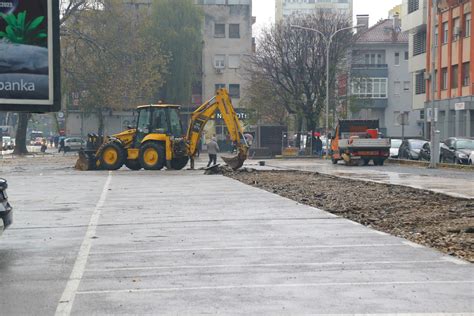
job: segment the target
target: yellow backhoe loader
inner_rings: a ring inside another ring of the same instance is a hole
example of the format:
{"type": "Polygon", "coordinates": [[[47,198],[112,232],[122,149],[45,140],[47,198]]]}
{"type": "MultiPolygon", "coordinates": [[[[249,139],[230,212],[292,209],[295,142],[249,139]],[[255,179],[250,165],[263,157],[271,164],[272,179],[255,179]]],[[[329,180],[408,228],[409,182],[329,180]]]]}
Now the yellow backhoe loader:
{"type": "Polygon", "coordinates": [[[238,156],[227,158],[221,157],[231,168],[235,170],[241,167],[247,158],[249,147],[243,134],[243,130],[226,89],[219,89],[214,97],[202,105],[192,113],[186,135],[183,129],[179,114],[179,106],[162,104],[141,106],[137,107],[138,115],[137,125],[134,127],[115,135],[109,136],[102,140],[99,136],[91,134],[88,137],[87,148],[79,152],[79,158],[76,164],[76,168],[82,170],[92,170],[96,169],[109,170],[118,170],[125,164],[130,170],[138,170],[142,168],[149,170],[159,170],[165,167],[177,170],[183,169],[191,159],[191,168],[194,168],[194,158],[196,154],[202,133],[207,122],[219,111],[228,129],[231,139],[237,147],[238,156]]]}

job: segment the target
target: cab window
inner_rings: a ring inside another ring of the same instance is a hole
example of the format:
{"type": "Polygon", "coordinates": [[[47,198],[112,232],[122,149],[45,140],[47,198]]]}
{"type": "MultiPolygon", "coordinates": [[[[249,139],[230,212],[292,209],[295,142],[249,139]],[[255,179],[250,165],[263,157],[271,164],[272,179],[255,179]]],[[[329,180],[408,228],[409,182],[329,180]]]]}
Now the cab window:
{"type": "Polygon", "coordinates": [[[159,108],[155,108],[153,112],[153,120],[152,122],[154,131],[161,130],[161,132],[167,132],[168,128],[167,120],[166,115],[165,109],[159,108]]]}
{"type": "Polygon", "coordinates": [[[139,132],[143,133],[147,133],[149,132],[150,116],[150,109],[142,109],[140,112],[138,120],[137,128],[139,132]]]}
{"type": "Polygon", "coordinates": [[[178,111],[175,109],[170,109],[171,134],[176,137],[180,137],[183,136],[183,131],[179,115],[178,111]]]}

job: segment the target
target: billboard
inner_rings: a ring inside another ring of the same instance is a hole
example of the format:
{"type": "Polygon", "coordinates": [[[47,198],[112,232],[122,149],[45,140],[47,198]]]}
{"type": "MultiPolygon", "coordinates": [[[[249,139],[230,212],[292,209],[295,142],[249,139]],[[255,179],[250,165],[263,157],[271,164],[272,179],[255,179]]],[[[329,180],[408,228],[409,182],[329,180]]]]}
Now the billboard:
{"type": "Polygon", "coordinates": [[[0,0],[0,111],[31,112],[39,113],[43,112],[58,111],[60,107],[59,30],[59,0],[0,0]]]}

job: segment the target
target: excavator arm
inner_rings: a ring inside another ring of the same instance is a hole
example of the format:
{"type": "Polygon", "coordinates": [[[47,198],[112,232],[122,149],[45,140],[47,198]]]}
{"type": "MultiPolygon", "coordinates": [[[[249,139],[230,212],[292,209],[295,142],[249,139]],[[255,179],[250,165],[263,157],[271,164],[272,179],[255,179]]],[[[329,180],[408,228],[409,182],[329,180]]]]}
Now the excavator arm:
{"type": "Polygon", "coordinates": [[[214,97],[202,105],[192,113],[187,133],[187,139],[188,151],[191,161],[191,167],[194,168],[194,158],[196,154],[201,136],[205,126],[210,119],[214,118],[218,109],[221,114],[229,133],[231,140],[236,144],[238,155],[234,157],[221,157],[232,169],[237,170],[242,166],[248,155],[249,146],[243,134],[243,129],[239,121],[236,113],[226,89],[219,89],[214,97]]]}

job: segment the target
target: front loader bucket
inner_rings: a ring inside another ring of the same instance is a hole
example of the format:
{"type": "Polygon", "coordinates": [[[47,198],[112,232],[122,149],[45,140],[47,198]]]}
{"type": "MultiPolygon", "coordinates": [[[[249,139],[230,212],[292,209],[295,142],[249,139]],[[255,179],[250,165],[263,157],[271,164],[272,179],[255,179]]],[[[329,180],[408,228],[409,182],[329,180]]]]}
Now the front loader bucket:
{"type": "Polygon", "coordinates": [[[93,170],[97,169],[96,166],[96,160],[93,154],[87,154],[84,150],[80,150],[79,153],[79,157],[75,165],[75,169],[83,171],[93,170]]]}

